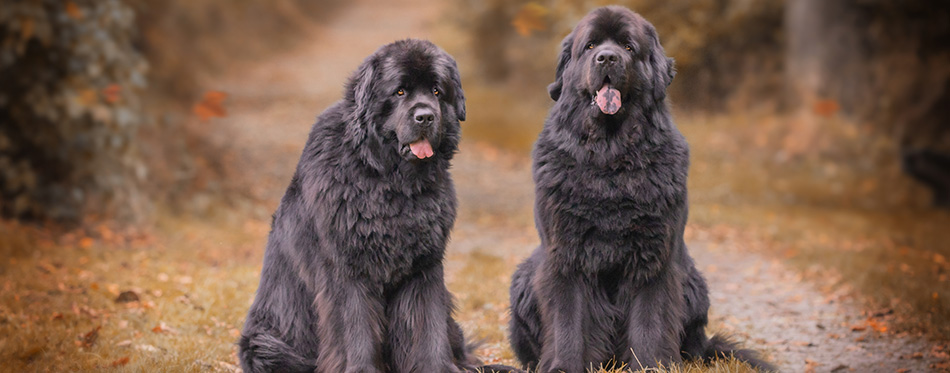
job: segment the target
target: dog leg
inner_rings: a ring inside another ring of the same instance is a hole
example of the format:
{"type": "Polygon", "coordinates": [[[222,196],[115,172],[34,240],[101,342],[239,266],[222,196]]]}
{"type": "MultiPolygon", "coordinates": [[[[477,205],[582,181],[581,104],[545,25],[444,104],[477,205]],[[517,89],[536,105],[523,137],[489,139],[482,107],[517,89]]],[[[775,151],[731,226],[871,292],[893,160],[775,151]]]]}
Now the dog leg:
{"type": "Polygon", "coordinates": [[[381,373],[381,353],[384,325],[384,309],[382,301],[382,293],[378,286],[363,283],[355,279],[331,279],[329,275],[324,289],[318,293],[316,304],[318,311],[318,328],[321,340],[321,345],[318,372],[381,373]]]}
{"type": "Polygon", "coordinates": [[[538,299],[544,324],[544,334],[540,359],[539,372],[543,373],[554,372],[579,373],[584,372],[584,338],[583,321],[588,317],[584,302],[584,287],[589,286],[579,274],[567,275],[559,272],[557,268],[545,268],[536,274],[535,288],[539,296],[538,299]]]}
{"type": "Polygon", "coordinates": [[[683,286],[686,311],[684,322],[684,335],[682,340],[681,353],[684,359],[694,359],[703,357],[708,338],[705,332],[705,328],[708,322],[708,316],[709,302],[707,285],[702,275],[696,268],[691,258],[685,256],[684,264],[687,272],[683,286]]]}
{"type": "Polygon", "coordinates": [[[510,307],[511,319],[509,325],[510,341],[512,348],[519,360],[525,368],[533,370],[537,367],[541,352],[541,319],[533,287],[538,252],[544,249],[538,248],[534,254],[519,265],[513,276],[510,291],[510,307]]]}
{"type": "Polygon", "coordinates": [[[677,363],[681,362],[680,344],[684,327],[683,323],[684,317],[685,301],[682,288],[682,280],[673,275],[673,269],[667,269],[659,277],[646,285],[636,286],[632,283],[627,283],[627,289],[620,295],[629,297],[630,301],[626,316],[626,335],[627,349],[621,357],[631,368],[653,368],[661,364],[677,363]]]}
{"type": "Polygon", "coordinates": [[[449,318],[451,311],[451,296],[444,284],[442,266],[438,265],[416,275],[396,291],[389,304],[389,336],[392,349],[392,367],[394,372],[460,372],[453,361],[453,354],[450,341],[449,318]]]}

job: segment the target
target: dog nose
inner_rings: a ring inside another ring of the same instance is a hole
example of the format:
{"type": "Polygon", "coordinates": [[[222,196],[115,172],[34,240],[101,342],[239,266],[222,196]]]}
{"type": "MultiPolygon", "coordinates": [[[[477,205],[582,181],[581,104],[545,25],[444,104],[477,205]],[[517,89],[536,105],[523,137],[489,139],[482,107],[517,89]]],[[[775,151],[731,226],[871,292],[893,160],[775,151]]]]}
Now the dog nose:
{"type": "Polygon", "coordinates": [[[431,109],[425,108],[418,108],[413,113],[414,120],[416,124],[422,124],[427,125],[431,124],[435,121],[435,117],[434,113],[431,109]]]}
{"type": "Polygon", "coordinates": [[[619,60],[619,54],[609,50],[605,50],[597,53],[596,58],[597,63],[601,65],[605,65],[609,66],[615,63],[619,60]]]}

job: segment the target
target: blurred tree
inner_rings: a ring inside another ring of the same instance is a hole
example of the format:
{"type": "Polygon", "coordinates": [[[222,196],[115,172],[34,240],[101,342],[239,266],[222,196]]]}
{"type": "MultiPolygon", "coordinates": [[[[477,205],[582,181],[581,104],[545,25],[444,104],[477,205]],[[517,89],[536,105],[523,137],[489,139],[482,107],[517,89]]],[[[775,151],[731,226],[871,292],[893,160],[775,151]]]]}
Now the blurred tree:
{"type": "Polygon", "coordinates": [[[132,141],[145,118],[138,94],[146,84],[147,63],[133,47],[133,39],[136,33],[134,12],[126,2],[119,0],[36,0],[5,2],[0,9],[0,153],[0,213],[5,216],[36,220],[78,221],[89,212],[125,217],[140,216],[146,200],[138,196],[135,184],[146,176],[146,170],[132,141]]]}
{"type": "Polygon", "coordinates": [[[505,1],[495,0],[485,2],[481,5],[486,7],[482,17],[478,17],[474,22],[474,32],[477,37],[473,38],[473,53],[483,71],[483,75],[490,81],[501,81],[507,79],[510,71],[507,53],[507,44],[513,33],[513,28],[508,25],[511,19],[510,10],[505,1]]]}
{"type": "Polygon", "coordinates": [[[788,34],[788,79],[793,97],[804,107],[810,107],[815,101],[832,100],[839,102],[842,114],[870,124],[877,130],[890,135],[899,143],[905,171],[934,190],[936,203],[941,203],[941,195],[950,191],[950,109],[950,2],[925,0],[889,1],[855,0],[842,1],[800,0],[787,2],[786,23],[788,34]]]}
{"type": "Polygon", "coordinates": [[[520,0],[483,2],[471,0],[460,0],[459,24],[471,33],[472,46],[476,61],[486,78],[493,80],[515,79],[546,85],[553,77],[553,67],[559,43],[585,14],[595,7],[613,4],[625,6],[641,14],[657,28],[667,54],[675,58],[679,74],[671,88],[671,95],[681,108],[724,110],[729,105],[747,105],[765,95],[778,96],[784,84],[782,71],[784,42],[782,24],[785,0],[610,0],[520,0]]]}

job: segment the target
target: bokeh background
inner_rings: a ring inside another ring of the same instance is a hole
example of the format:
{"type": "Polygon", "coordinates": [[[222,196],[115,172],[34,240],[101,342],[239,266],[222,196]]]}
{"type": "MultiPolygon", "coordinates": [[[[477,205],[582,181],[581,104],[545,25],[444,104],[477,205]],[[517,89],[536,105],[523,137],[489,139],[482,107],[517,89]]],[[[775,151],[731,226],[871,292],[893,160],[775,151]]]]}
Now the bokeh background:
{"type": "Polygon", "coordinates": [[[487,341],[479,351],[487,360],[514,363],[505,340],[507,286],[512,269],[538,243],[533,224],[530,150],[552,103],[547,94],[561,40],[590,9],[611,3],[628,6],[652,22],[678,71],[670,90],[676,121],[693,149],[690,185],[691,217],[686,239],[714,288],[713,325],[757,346],[788,370],[871,369],[948,370],[950,295],[950,4],[942,1],[701,0],[393,1],[213,0],[199,1],[89,0],[0,1],[0,323],[0,370],[164,369],[169,370],[236,370],[234,342],[255,289],[271,214],[288,183],[314,117],[340,97],[346,76],[380,45],[405,37],[423,37],[434,41],[458,59],[468,103],[462,148],[453,169],[462,208],[446,266],[465,332],[487,341]]]}

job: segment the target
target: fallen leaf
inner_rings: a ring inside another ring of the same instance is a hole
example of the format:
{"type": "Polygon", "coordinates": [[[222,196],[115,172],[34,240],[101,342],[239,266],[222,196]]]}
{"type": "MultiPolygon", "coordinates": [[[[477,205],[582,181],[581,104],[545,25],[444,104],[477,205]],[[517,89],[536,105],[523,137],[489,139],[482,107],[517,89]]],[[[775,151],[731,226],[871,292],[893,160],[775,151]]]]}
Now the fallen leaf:
{"type": "Polygon", "coordinates": [[[141,344],[143,345],[135,345],[134,348],[141,351],[150,352],[159,352],[163,351],[159,348],[151,345],[145,344],[141,344]]]}
{"type": "Polygon", "coordinates": [[[79,247],[83,249],[87,249],[91,247],[93,245],[94,241],[92,238],[88,237],[83,237],[83,238],[79,240],[79,247]]]}
{"type": "Polygon", "coordinates": [[[43,352],[43,347],[39,346],[34,346],[24,350],[19,356],[20,359],[26,361],[30,361],[34,359],[38,356],[43,352]]]}
{"type": "Polygon", "coordinates": [[[98,99],[98,95],[96,91],[92,89],[86,89],[81,91],[80,92],[79,97],[79,101],[83,106],[90,107],[97,103],[98,99]]]}
{"type": "Polygon", "coordinates": [[[111,363],[111,367],[117,367],[126,365],[130,361],[130,357],[126,356],[116,360],[111,363]]]}
{"type": "Polygon", "coordinates": [[[174,329],[168,326],[163,322],[160,322],[159,324],[154,327],[151,331],[155,333],[159,333],[178,334],[177,330],[174,329]]]}
{"type": "Polygon", "coordinates": [[[116,303],[125,303],[139,301],[140,299],[138,295],[133,291],[122,291],[115,300],[116,303]]]}
{"type": "Polygon", "coordinates": [[[68,16],[75,20],[82,19],[83,15],[81,10],[76,3],[72,1],[68,1],[65,6],[65,10],[68,16]]]}
{"type": "Polygon", "coordinates": [[[228,97],[227,93],[216,91],[207,91],[204,95],[201,101],[194,105],[193,112],[198,116],[201,121],[206,121],[217,116],[221,118],[226,117],[227,113],[223,105],[224,100],[228,97]]]}
{"type": "Polygon", "coordinates": [[[104,88],[102,92],[104,98],[107,103],[113,104],[119,101],[120,97],[121,87],[117,84],[111,84],[104,88]]]}
{"type": "Polygon", "coordinates": [[[52,273],[56,271],[55,267],[49,263],[45,261],[42,261],[37,264],[38,268],[39,268],[47,273],[52,273]]]}
{"type": "Polygon", "coordinates": [[[825,117],[831,117],[839,111],[840,107],[837,101],[830,99],[824,99],[814,102],[813,109],[814,113],[820,116],[825,117]]]}
{"type": "Polygon", "coordinates": [[[81,346],[87,348],[88,348],[94,345],[98,338],[98,333],[101,328],[101,325],[96,327],[81,337],[81,346]]]}
{"type": "Polygon", "coordinates": [[[175,281],[179,283],[185,285],[190,284],[194,281],[193,280],[191,276],[176,276],[175,281]]]}
{"type": "Polygon", "coordinates": [[[21,28],[20,32],[21,36],[21,40],[25,41],[30,39],[33,35],[34,31],[34,20],[31,18],[24,18],[21,22],[21,28]]]}
{"type": "Polygon", "coordinates": [[[856,332],[865,331],[867,327],[868,326],[864,325],[857,324],[850,327],[852,332],[856,332]]]}

